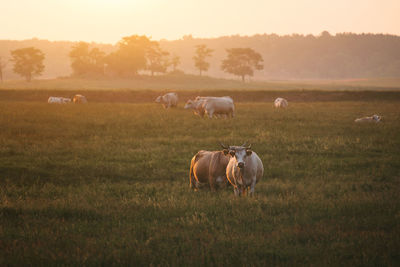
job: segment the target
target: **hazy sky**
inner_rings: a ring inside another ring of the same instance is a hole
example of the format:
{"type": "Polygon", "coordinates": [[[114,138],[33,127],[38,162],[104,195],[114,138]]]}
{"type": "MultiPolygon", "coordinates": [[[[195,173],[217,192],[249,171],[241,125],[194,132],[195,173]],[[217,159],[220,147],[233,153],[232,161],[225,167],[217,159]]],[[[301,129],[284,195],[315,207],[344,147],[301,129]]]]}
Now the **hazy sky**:
{"type": "Polygon", "coordinates": [[[248,35],[267,33],[288,34],[296,33],[307,34],[318,34],[325,30],[333,34],[338,32],[373,33],[387,33],[400,35],[400,0],[0,0],[0,39],[29,39],[35,37],[40,39],[59,40],[77,40],[115,43],[124,36],[135,34],[151,36],[155,40],[164,39],[179,39],[184,35],[191,34],[195,37],[214,37],[233,34],[248,35]]]}

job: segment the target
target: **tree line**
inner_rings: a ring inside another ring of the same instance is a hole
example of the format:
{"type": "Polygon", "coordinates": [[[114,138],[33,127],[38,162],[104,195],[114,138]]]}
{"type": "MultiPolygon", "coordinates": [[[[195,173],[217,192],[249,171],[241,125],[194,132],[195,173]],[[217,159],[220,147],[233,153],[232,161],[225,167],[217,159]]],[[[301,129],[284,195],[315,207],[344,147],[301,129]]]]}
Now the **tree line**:
{"type": "MultiPolygon", "coordinates": [[[[72,76],[82,78],[90,78],[104,76],[108,76],[126,78],[131,78],[140,75],[141,72],[149,72],[151,76],[158,73],[164,75],[171,66],[172,68],[172,73],[183,73],[177,69],[181,58],[161,48],[159,42],[152,40],[146,36],[133,35],[124,37],[117,43],[117,50],[108,54],[96,47],[91,49],[89,42],[80,42],[72,47],[69,56],[71,63],[71,67],[73,71],[72,76]]],[[[259,70],[263,69],[263,61],[262,56],[251,48],[232,48],[226,50],[228,57],[221,62],[221,69],[226,72],[240,77],[244,83],[246,76],[253,76],[255,70],[259,70]]],[[[43,63],[45,55],[41,50],[33,47],[11,50],[11,62],[13,62],[13,71],[23,77],[29,82],[33,77],[41,75],[45,67],[43,63]]],[[[206,59],[212,56],[213,49],[208,48],[205,44],[195,46],[195,54],[193,57],[194,65],[198,70],[200,75],[209,69],[210,63],[206,59]]],[[[4,65],[0,59],[0,78],[2,81],[2,69],[4,65]]]]}
{"type": "MultiPolygon", "coordinates": [[[[222,61],[228,58],[226,48],[250,48],[260,54],[265,63],[262,70],[254,69],[254,79],[342,79],[392,77],[400,77],[400,36],[385,34],[366,34],[340,33],[332,35],[326,31],[318,35],[294,35],[258,34],[251,36],[242,36],[236,35],[213,38],[195,38],[189,35],[177,40],[158,40],[159,48],[163,51],[168,51],[169,55],[164,57],[168,62],[166,72],[182,72],[192,74],[205,72],[204,67],[208,68],[207,75],[222,78],[228,78],[232,75],[221,68],[222,61]],[[205,60],[208,64],[200,64],[196,66],[193,57],[197,55],[196,50],[199,45],[204,45],[211,50],[210,56],[205,56],[205,60]]],[[[5,78],[10,79],[18,78],[11,70],[13,62],[9,61],[11,51],[19,48],[34,47],[41,50],[45,55],[43,63],[46,67],[41,76],[47,78],[65,77],[70,75],[73,71],[69,54],[74,46],[79,44],[75,42],[31,39],[22,41],[0,40],[0,66],[8,65],[2,68],[5,78]]],[[[90,43],[88,50],[95,48],[107,57],[114,52],[116,57],[123,55],[115,52],[119,49],[119,44],[113,44],[90,43]]],[[[103,69],[106,76],[118,76],[117,69],[104,62],[103,69]]],[[[138,75],[145,73],[151,76],[151,72],[147,67],[138,70],[138,75]]],[[[155,75],[163,72],[154,71],[155,75]]],[[[153,64],[156,69],[161,67],[153,64]]],[[[159,53],[154,53],[156,59],[159,53]]]]}

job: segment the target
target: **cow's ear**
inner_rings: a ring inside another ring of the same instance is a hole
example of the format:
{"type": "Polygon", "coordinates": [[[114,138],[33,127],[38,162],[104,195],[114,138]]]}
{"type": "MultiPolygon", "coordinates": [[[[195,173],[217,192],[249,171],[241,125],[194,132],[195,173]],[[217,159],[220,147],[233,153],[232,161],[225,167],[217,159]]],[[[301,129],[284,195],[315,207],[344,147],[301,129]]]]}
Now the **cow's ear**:
{"type": "Polygon", "coordinates": [[[223,151],[224,155],[226,155],[230,152],[229,151],[228,149],[224,149],[223,151]]]}
{"type": "Polygon", "coordinates": [[[246,150],[246,155],[249,156],[252,154],[252,151],[249,149],[246,150]]]}
{"type": "Polygon", "coordinates": [[[231,156],[235,156],[235,152],[236,151],[232,150],[229,152],[231,156]]]}

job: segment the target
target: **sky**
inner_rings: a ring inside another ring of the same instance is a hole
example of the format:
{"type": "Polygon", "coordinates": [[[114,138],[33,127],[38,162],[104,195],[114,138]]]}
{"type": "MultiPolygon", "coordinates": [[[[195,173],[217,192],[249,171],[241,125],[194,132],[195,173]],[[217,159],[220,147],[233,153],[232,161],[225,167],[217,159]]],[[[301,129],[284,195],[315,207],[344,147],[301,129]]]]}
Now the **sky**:
{"type": "Polygon", "coordinates": [[[114,44],[123,37],[135,34],[151,36],[153,40],[167,39],[172,40],[180,39],[185,35],[202,38],[210,38],[231,35],[250,35],[268,33],[275,33],[280,35],[291,34],[312,34],[317,35],[326,30],[332,34],[344,32],[363,33],[380,33],[400,35],[400,0],[0,0],[0,39],[21,40],[35,38],[53,40],[65,40],[110,43],[114,44]]]}

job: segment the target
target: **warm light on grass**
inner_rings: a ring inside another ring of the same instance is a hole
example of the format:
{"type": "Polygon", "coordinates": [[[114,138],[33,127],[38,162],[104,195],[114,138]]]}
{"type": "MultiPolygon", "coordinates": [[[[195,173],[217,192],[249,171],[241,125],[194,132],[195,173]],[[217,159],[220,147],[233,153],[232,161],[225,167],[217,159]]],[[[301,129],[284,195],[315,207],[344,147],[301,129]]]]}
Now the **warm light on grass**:
{"type": "Polygon", "coordinates": [[[397,101],[383,101],[378,98],[372,102],[355,101],[302,103],[290,102],[288,110],[275,110],[270,103],[238,103],[234,120],[200,119],[181,107],[167,111],[155,103],[127,104],[50,105],[36,102],[1,102],[0,125],[0,265],[152,265],[189,266],[194,265],[239,266],[293,266],[300,265],[331,266],[394,266],[398,264],[400,232],[398,227],[400,154],[400,113],[397,101]],[[254,198],[235,198],[231,187],[213,194],[209,190],[190,191],[188,173],[191,156],[200,149],[219,150],[219,140],[236,145],[248,139],[264,163],[265,175],[257,186],[254,198]],[[374,113],[384,115],[385,120],[379,124],[354,124],[353,119],[360,115],[374,113]]]}

